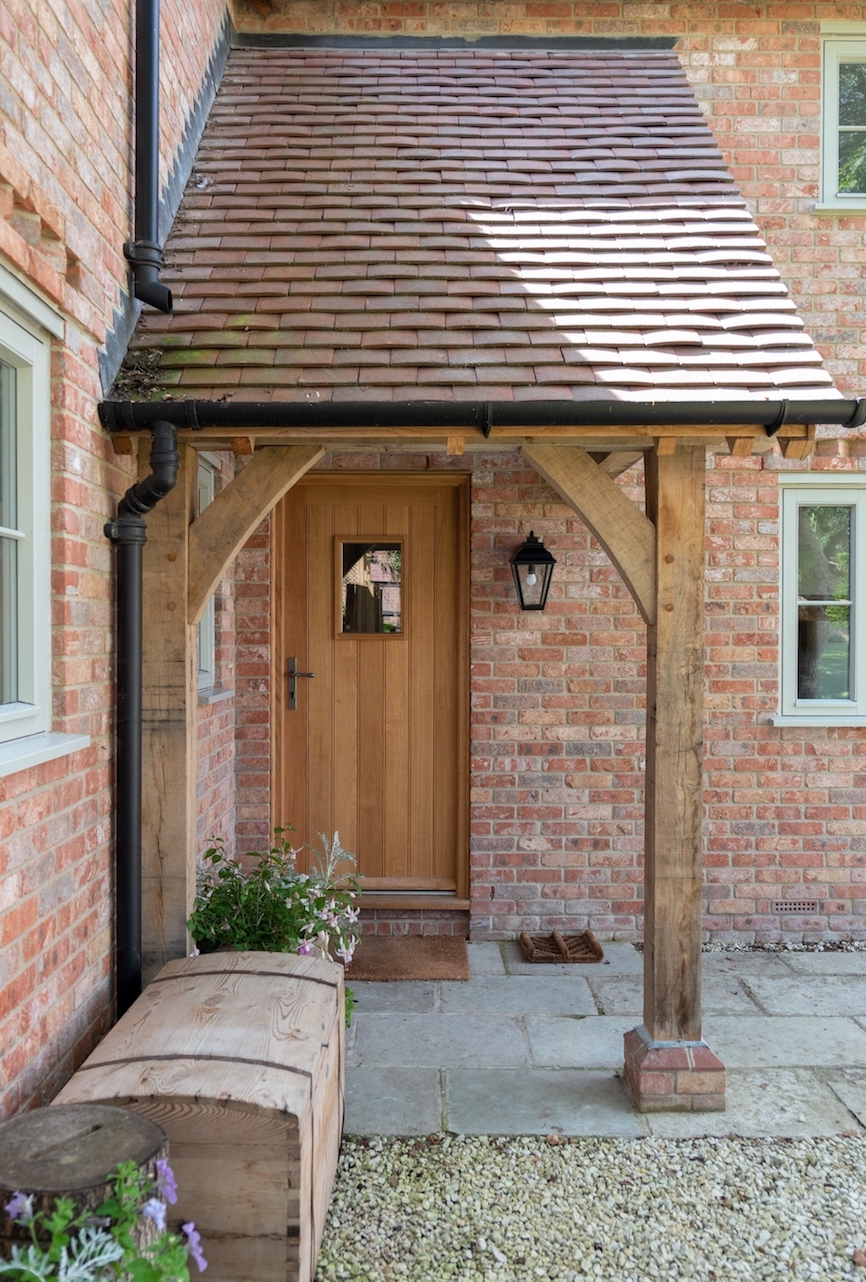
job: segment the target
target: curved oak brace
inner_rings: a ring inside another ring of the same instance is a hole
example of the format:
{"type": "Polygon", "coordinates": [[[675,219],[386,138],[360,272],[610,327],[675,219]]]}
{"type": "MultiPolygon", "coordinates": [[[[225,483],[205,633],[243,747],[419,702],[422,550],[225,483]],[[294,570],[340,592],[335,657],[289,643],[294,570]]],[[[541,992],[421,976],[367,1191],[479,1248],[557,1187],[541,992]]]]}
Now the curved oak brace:
{"type": "Polygon", "coordinates": [[[577,446],[534,445],[523,446],[523,454],[532,465],[553,487],[588,527],[607,553],[629,589],[645,622],[650,625],[656,621],[656,533],[653,524],[593,460],[587,452],[577,446]]]}
{"type": "Polygon", "coordinates": [[[228,566],[261,522],[283,496],[325,453],[321,447],[311,446],[266,447],[256,452],[250,462],[231,483],[216,495],[213,501],[193,523],[189,531],[189,569],[187,603],[188,621],[192,625],[199,621],[207,603],[228,566]]]}

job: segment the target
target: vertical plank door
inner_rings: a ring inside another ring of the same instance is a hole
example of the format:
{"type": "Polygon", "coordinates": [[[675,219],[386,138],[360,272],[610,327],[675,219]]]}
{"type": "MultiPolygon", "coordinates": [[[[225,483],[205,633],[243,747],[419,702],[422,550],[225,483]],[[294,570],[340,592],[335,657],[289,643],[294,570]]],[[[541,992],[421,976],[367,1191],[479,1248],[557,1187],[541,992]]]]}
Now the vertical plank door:
{"type": "Polygon", "coordinates": [[[305,842],[339,831],[343,847],[355,853],[367,892],[398,890],[460,895],[467,894],[468,688],[467,606],[468,479],[463,476],[338,476],[310,475],[294,487],[277,508],[274,529],[275,619],[273,823],[291,823],[305,842]],[[290,708],[288,669],[292,657],[299,672],[316,674],[297,678],[294,710],[290,708]],[[367,561],[373,559],[372,578],[399,578],[399,586],[370,584],[367,561]]]}

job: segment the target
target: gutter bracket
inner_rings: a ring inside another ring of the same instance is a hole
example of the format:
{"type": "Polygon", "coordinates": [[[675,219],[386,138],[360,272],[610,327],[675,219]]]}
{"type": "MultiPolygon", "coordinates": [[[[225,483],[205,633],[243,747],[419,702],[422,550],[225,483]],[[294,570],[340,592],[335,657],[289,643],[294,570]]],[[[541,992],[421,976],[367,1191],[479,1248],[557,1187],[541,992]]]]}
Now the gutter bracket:
{"type": "Polygon", "coordinates": [[[786,423],[790,402],[787,400],[783,400],[779,411],[775,420],[771,423],[765,425],[765,432],[767,436],[771,438],[776,435],[781,428],[786,423]]]}
{"type": "Polygon", "coordinates": [[[861,427],[866,421],[866,397],[858,397],[855,402],[855,407],[850,420],[845,426],[846,430],[856,429],[861,427]]]}
{"type": "Polygon", "coordinates": [[[481,417],[480,426],[484,438],[488,439],[490,435],[492,424],[493,407],[491,402],[483,402],[481,409],[481,417]]]}

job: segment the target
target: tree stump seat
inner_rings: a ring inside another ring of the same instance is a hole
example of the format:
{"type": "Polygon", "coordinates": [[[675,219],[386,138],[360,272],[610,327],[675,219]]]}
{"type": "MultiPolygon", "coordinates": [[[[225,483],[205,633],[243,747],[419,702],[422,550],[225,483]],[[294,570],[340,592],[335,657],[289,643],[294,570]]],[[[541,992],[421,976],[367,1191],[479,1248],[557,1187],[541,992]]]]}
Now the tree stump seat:
{"type": "MultiPolygon", "coordinates": [[[[34,1110],[0,1123],[0,1257],[9,1259],[12,1243],[27,1245],[31,1240],[29,1230],[13,1222],[4,1210],[14,1191],[33,1195],[34,1212],[52,1212],[56,1197],[69,1196],[78,1211],[94,1211],[112,1194],[112,1176],[121,1162],[135,1161],[148,1178],[156,1179],[156,1162],[168,1156],[167,1136],[160,1126],[144,1116],[116,1106],[78,1103],[34,1110]]],[[[159,1232],[151,1219],[143,1218],[137,1227],[137,1245],[146,1246],[159,1232]]]]}

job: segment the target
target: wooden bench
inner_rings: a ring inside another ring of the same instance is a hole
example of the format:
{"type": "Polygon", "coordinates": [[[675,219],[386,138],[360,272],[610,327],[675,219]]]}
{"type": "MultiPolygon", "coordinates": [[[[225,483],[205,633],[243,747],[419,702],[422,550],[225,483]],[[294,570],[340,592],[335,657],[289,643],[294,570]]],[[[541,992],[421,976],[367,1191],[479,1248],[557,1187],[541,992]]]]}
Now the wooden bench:
{"type": "Polygon", "coordinates": [[[56,1098],[55,1104],[96,1102],[122,1105],[158,1122],[167,1133],[180,1201],[168,1210],[170,1226],[193,1219],[201,1234],[210,1282],[312,1282],[338,1156],[344,1109],[344,984],[342,967],[329,961],[286,954],[225,952],[169,962],[56,1098]]]}

